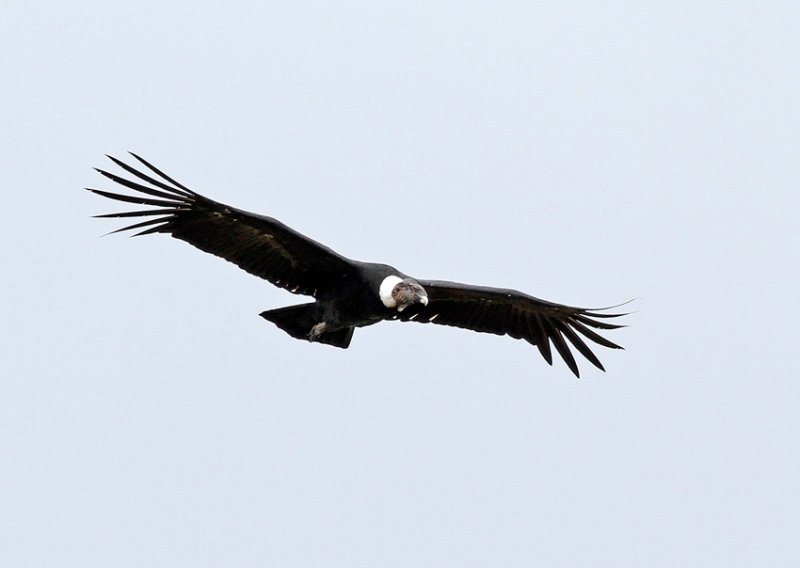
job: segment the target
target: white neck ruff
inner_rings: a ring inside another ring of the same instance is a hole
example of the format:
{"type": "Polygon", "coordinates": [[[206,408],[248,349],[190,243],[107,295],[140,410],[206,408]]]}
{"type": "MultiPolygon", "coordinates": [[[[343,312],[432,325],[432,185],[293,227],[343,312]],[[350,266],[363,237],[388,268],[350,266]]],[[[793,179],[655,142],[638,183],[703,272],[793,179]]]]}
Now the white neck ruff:
{"type": "Polygon", "coordinates": [[[379,296],[383,304],[388,308],[393,308],[397,305],[392,293],[393,290],[398,283],[402,282],[402,278],[395,275],[390,275],[385,278],[380,285],[379,290],[379,296]]]}

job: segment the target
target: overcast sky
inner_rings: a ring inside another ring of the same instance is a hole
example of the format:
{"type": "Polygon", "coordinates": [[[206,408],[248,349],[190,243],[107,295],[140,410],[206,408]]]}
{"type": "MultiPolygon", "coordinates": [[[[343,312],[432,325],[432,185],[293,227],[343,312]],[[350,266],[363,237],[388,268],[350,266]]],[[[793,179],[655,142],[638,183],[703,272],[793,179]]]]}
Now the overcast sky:
{"type": "Polygon", "coordinates": [[[789,567],[800,557],[800,365],[797,361],[800,263],[800,10],[795,2],[362,2],[198,3],[9,2],[0,21],[0,153],[4,190],[0,335],[0,558],[15,567],[332,566],[789,567]],[[296,341],[256,315],[262,310],[298,303],[298,298],[169,237],[100,236],[121,225],[89,216],[120,209],[81,187],[113,188],[90,168],[134,150],[193,189],[239,208],[269,214],[352,258],[385,262],[415,276],[515,288],[557,302],[601,307],[635,298],[626,328],[607,334],[627,350],[597,349],[607,374],[582,361],[580,381],[558,360],[552,368],[525,342],[435,326],[389,323],[358,330],[348,351],[296,341]]]}

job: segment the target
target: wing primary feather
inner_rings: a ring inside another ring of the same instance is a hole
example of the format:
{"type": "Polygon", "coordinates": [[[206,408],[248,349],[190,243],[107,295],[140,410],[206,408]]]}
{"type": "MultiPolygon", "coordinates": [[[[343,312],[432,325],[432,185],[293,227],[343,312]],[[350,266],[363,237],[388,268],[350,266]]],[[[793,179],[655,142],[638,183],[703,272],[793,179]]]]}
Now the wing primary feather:
{"type": "Polygon", "coordinates": [[[127,212],[123,212],[106,214],[94,215],[93,218],[117,218],[138,217],[143,216],[164,215],[165,211],[162,209],[151,209],[149,210],[144,210],[127,212]]]}
{"type": "Polygon", "coordinates": [[[85,188],[89,191],[108,198],[131,203],[154,206],[158,207],[177,208],[183,204],[180,202],[159,200],[136,196],[131,196],[104,191],[90,188],[85,188]]]}
{"type": "Polygon", "coordinates": [[[116,158],[107,154],[105,155],[118,166],[126,171],[142,180],[152,184],[162,189],[172,192],[181,194],[182,196],[193,197],[194,193],[189,190],[185,190],[180,188],[170,186],[161,181],[149,176],[116,158]]]}
{"type": "Polygon", "coordinates": [[[140,228],[152,225],[165,223],[169,221],[169,217],[165,217],[161,217],[156,219],[151,219],[115,230],[106,234],[115,234],[117,233],[140,228]]]}
{"type": "Polygon", "coordinates": [[[624,349],[623,347],[609,340],[593,331],[578,321],[572,321],[571,324],[574,329],[589,339],[598,344],[613,349],[624,349]]]}
{"type": "Polygon", "coordinates": [[[548,335],[545,331],[539,315],[535,314],[529,314],[528,319],[528,323],[532,339],[529,339],[529,342],[534,343],[542,356],[549,365],[553,365],[552,353],[549,340],[548,335]]]}
{"type": "Polygon", "coordinates": [[[163,191],[156,190],[135,182],[128,180],[117,175],[98,168],[94,168],[97,172],[117,183],[133,190],[157,197],[173,200],[178,199],[182,200],[186,198],[181,194],[172,191],[168,193],[163,191]]]}
{"type": "Polygon", "coordinates": [[[589,361],[600,370],[605,371],[604,367],[597,357],[580,337],[570,328],[569,324],[562,321],[557,321],[556,323],[558,328],[575,348],[589,361]]]}
{"type": "Polygon", "coordinates": [[[552,328],[551,339],[554,345],[564,361],[576,377],[580,378],[579,370],[576,362],[559,328],[551,324],[552,328]]]}
{"type": "Polygon", "coordinates": [[[180,188],[192,194],[193,192],[187,187],[167,175],[144,159],[132,152],[129,152],[132,156],[162,178],[180,188]]]}
{"type": "Polygon", "coordinates": [[[579,321],[586,325],[599,329],[610,330],[621,328],[627,326],[620,324],[612,324],[610,323],[597,321],[581,313],[579,313],[574,315],[573,320],[575,321],[579,321]]]}
{"type": "Polygon", "coordinates": [[[167,223],[163,223],[140,232],[131,235],[131,237],[137,237],[155,233],[162,232],[162,230],[167,223]]]}
{"type": "Polygon", "coordinates": [[[630,314],[628,313],[600,313],[597,311],[590,309],[581,309],[581,313],[589,317],[608,319],[611,318],[615,318],[625,316],[630,314]]]}

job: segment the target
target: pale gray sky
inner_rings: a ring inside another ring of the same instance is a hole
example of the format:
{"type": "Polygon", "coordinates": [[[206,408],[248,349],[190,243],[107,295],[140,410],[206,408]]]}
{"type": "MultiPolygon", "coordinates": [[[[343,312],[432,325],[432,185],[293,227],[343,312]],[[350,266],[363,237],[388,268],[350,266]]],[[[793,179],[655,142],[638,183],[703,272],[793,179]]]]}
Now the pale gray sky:
{"type": "Polygon", "coordinates": [[[7,566],[156,567],[197,566],[608,566],[789,566],[800,557],[800,366],[797,361],[800,149],[800,10],[795,2],[402,2],[203,3],[97,2],[5,2],[0,25],[0,125],[4,188],[0,431],[0,555],[7,566]],[[535,349],[519,341],[433,326],[385,324],[357,331],[349,351],[295,341],[257,316],[261,310],[297,303],[297,298],[167,236],[99,238],[120,224],[89,218],[118,207],[79,188],[112,186],[90,169],[132,149],[202,194],[244,209],[271,215],[353,258],[386,262],[416,276],[516,288],[553,301],[598,307],[637,298],[628,328],[608,334],[627,351],[598,350],[608,373],[584,365],[577,381],[562,362],[548,368],[535,349]]]}

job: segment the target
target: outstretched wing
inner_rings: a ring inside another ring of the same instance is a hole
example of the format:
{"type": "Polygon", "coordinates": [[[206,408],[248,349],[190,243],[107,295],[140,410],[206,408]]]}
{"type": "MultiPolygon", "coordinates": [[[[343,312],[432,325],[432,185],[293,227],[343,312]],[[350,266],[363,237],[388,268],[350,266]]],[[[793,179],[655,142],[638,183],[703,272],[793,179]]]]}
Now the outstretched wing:
{"type": "Polygon", "coordinates": [[[325,291],[336,279],[352,270],[351,261],[272,218],[242,211],[214,201],[190,190],[135,154],[130,154],[150,171],[149,175],[115,158],[107,156],[120,168],[138,180],[134,181],[100,169],[96,170],[114,182],[137,193],[128,195],[87,188],[90,192],[119,201],[149,206],[153,209],[100,215],[96,217],[146,219],[112,232],[143,229],[134,236],[156,233],[167,233],[200,249],[229,261],[246,271],[294,293],[314,296],[325,291]]]}
{"type": "Polygon", "coordinates": [[[541,300],[514,290],[473,286],[451,282],[418,280],[428,294],[428,305],[414,304],[396,316],[399,320],[446,325],[499,335],[508,335],[516,339],[523,339],[536,346],[548,364],[552,365],[551,342],[575,376],[579,376],[578,367],[570,348],[570,344],[596,367],[605,370],[599,360],[589,348],[583,338],[606,347],[617,349],[621,347],[599,335],[594,329],[606,330],[615,329],[623,326],[602,321],[624,315],[619,313],[601,313],[597,310],[572,307],[541,300]]]}

